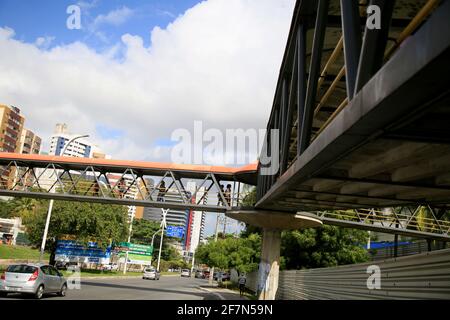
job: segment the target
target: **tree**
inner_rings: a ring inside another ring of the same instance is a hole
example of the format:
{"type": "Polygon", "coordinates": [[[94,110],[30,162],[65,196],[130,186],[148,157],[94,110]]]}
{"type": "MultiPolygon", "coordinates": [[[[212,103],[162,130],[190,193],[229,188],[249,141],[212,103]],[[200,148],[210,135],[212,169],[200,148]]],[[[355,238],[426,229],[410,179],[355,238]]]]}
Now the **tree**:
{"type": "MultiPolygon", "coordinates": [[[[128,231],[126,219],[127,213],[126,207],[117,205],[107,205],[91,203],[79,202],[55,201],[50,222],[46,244],[46,250],[51,252],[50,263],[54,263],[54,258],[56,247],[56,241],[62,237],[67,235],[74,236],[80,243],[86,243],[90,241],[94,241],[98,243],[99,247],[105,248],[113,242],[125,241],[128,231]]],[[[23,222],[26,228],[29,239],[31,243],[37,246],[41,244],[47,213],[48,206],[47,201],[42,201],[37,203],[34,209],[23,214],[23,222]]]]}
{"type": "MultiPolygon", "coordinates": [[[[136,219],[133,221],[132,234],[131,239],[133,243],[144,244],[151,244],[152,238],[155,233],[160,229],[160,225],[158,222],[141,219],[136,219]]],[[[159,237],[158,234],[155,238],[159,237]]]]}
{"type": "Polygon", "coordinates": [[[232,268],[236,269],[238,273],[249,272],[256,270],[259,262],[261,239],[260,235],[256,234],[252,234],[244,238],[238,238],[230,237],[216,241],[211,241],[206,244],[202,244],[197,248],[196,255],[197,261],[207,264],[209,266],[217,267],[223,270],[232,268]]]}
{"type": "Polygon", "coordinates": [[[294,269],[311,268],[328,267],[346,264],[360,263],[368,260],[368,253],[360,244],[367,242],[367,232],[359,230],[338,227],[334,226],[325,225],[319,228],[311,228],[302,230],[286,231],[282,233],[281,256],[281,269],[294,269]]]}

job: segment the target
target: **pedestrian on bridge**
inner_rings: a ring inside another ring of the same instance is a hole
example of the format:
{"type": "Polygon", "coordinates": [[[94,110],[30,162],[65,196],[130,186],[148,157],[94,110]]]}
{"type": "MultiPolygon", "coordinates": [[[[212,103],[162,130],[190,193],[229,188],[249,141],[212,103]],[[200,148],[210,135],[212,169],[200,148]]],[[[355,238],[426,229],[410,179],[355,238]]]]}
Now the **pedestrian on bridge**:
{"type": "Polygon", "coordinates": [[[222,185],[220,185],[220,190],[217,194],[218,202],[218,206],[223,205],[223,200],[221,194],[224,194],[224,186],[222,185]]]}
{"type": "Polygon", "coordinates": [[[227,187],[225,191],[225,199],[227,203],[228,206],[231,206],[231,184],[227,184],[227,187]]]}
{"type": "Polygon", "coordinates": [[[166,194],[167,190],[165,186],[165,182],[162,180],[159,185],[158,189],[159,189],[157,197],[157,201],[160,202],[164,202],[164,195],[166,194]]]}

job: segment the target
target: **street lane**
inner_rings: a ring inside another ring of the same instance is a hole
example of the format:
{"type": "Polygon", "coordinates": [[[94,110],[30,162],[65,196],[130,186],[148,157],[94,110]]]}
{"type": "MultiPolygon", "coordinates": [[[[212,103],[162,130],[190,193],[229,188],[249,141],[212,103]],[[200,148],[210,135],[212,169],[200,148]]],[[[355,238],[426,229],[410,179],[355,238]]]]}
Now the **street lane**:
{"type": "MultiPolygon", "coordinates": [[[[178,276],[161,276],[160,280],[143,280],[142,278],[114,279],[92,279],[86,278],[81,280],[81,289],[76,289],[68,290],[66,297],[61,297],[54,295],[43,296],[43,299],[50,300],[147,300],[215,300],[219,299],[216,295],[197,288],[201,285],[207,285],[208,281],[203,279],[185,278],[178,276]]],[[[16,299],[31,298],[14,294],[9,294],[7,299],[16,299]]]]}

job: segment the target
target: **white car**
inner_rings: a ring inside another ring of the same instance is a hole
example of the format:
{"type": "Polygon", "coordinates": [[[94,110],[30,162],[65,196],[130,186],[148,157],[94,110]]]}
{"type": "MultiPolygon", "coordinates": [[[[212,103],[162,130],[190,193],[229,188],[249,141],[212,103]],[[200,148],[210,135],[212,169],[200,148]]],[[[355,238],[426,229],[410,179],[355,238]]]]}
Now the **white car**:
{"type": "Polygon", "coordinates": [[[189,269],[182,269],[181,273],[181,277],[190,277],[191,275],[191,273],[189,269]]]}
{"type": "Polygon", "coordinates": [[[106,264],[108,265],[104,265],[103,268],[104,271],[117,271],[118,269],[118,265],[116,264],[106,264]]]}
{"type": "Polygon", "coordinates": [[[143,279],[148,279],[159,280],[160,278],[160,272],[156,270],[156,269],[152,267],[153,268],[145,268],[143,271],[143,279]]]}

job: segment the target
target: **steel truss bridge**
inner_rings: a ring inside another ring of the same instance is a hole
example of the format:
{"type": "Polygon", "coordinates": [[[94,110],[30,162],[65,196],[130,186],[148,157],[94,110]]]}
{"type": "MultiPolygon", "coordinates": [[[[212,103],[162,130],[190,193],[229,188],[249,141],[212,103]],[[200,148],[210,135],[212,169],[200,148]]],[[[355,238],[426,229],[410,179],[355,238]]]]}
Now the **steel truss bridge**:
{"type": "Polygon", "coordinates": [[[240,182],[251,183],[256,171],[256,164],[238,168],[230,168],[213,166],[180,165],[161,163],[96,159],[5,153],[0,153],[0,195],[9,196],[104,203],[150,207],[178,209],[188,209],[212,212],[224,212],[237,202],[240,189],[240,182]],[[200,182],[193,191],[186,190],[185,181],[194,179],[200,182]],[[234,184],[234,193],[229,196],[220,189],[221,184],[225,188],[227,183],[234,184]],[[214,198],[218,198],[214,204],[208,204],[206,199],[210,193],[214,193],[214,198]],[[159,194],[161,181],[165,182],[166,191],[160,198],[159,194]]]}
{"type": "Polygon", "coordinates": [[[373,0],[369,1],[297,0],[275,93],[262,155],[267,154],[278,162],[268,164],[280,169],[271,175],[263,174],[266,164],[261,163],[240,168],[180,165],[159,163],[42,156],[0,153],[1,178],[0,195],[108,203],[229,213],[241,205],[241,183],[257,186],[256,210],[289,214],[304,211],[313,212],[326,224],[449,241],[450,169],[450,90],[447,77],[450,72],[450,0],[373,0]],[[366,9],[368,5],[377,5],[381,11],[381,29],[368,29],[366,9]],[[168,181],[173,197],[164,196],[164,201],[158,201],[158,182],[149,183],[149,178],[168,181]],[[227,182],[238,183],[230,197],[219,191],[219,185],[227,182]],[[201,181],[196,190],[187,192],[184,183],[190,179],[201,181]],[[271,147],[271,129],[279,131],[278,150],[271,147]],[[211,197],[205,202],[207,193],[218,193],[219,202],[211,204],[211,197]],[[126,183],[121,185],[122,178],[126,178],[126,183]],[[197,194],[200,188],[205,195],[197,194]]]}
{"type": "MultiPolygon", "coordinates": [[[[4,153],[0,153],[0,195],[6,196],[91,202],[175,209],[179,210],[189,209],[208,212],[227,212],[240,206],[245,195],[241,188],[242,184],[255,184],[257,164],[239,168],[231,168],[208,166],[179,165],[159,163],[80,158],[4,153]],[[164,196],[164,201],[158,201],[159,184],[160,180],[165,180],[168,191],[164,196]],[[221,192],[219,185],[233,184],[233,191],[230,197],[221,192]],[[199,182],[193,191],[186,191],[186,180],[195,180],[199,182]],[[118,182],[126,178],[124,186],[118,182]]],[[[429,206],[425,208],[431,218],[421,216],[423,206],[417,205],[413,207],[400,207],[381,210],[369,209],[358,209],[323,211],[315,212],[325,224],[419,237],[449,241],[450,221],[442,220],[445,210],[429,206]]]]}
{"type": "MultiPolygon", "coordinates": [[[[276,89],[263,152],[267,153],[274,159],[279,158],[279,171],[271,175],[261,174],[268,165],[261,163],[258,168],[256,209],[265,210],[282,210],[286,212],[336,210],[356,210],[377,208],[430,206],[433,211],[428,217],[434,221],[437,211],[445,211],[450,203],[450,91],[447,78],[450,71],[450,1],[393,1],[375,0],[369,1],[299,0],[296,4],[276,89]],[[381,29],[369,29],[366,25],[366,7],[377,4],[381,10],[381,29]],[[271,130],[278,130],[280,149],[271,150],[271,130]]],[[[390,228],[403,223],[391,212],[390,228]]],[[[355,224],[365,221],[366,216],[352,215],[355,224]]],[[[325,213],[324,219],[336,224],[342,223],[325,213]]],[[[446,224],[442,224],[442,234],[447,235],[446,224]]]]}

